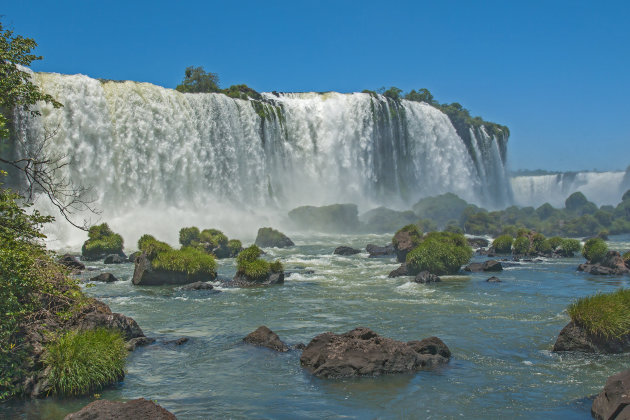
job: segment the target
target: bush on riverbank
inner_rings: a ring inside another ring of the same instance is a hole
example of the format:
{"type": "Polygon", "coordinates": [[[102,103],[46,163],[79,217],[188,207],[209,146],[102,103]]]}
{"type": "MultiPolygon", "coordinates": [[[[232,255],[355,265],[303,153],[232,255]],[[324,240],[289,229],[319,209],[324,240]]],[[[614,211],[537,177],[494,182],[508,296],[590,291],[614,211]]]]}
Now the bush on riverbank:
{"type": "Polygon", "coordinates": [[[626,335],[630,334],[630,290],[624,289],[620,289],[615,292],[607,294],[598,294],[579,299],[568,307],[567,311],[573,322],[582,327],[591,334],[606,338],[620,338],[626,335]]]}
{"type": "Polygon", "coordinates": [[[456,274],[460,270],[461,266],[467,263],[470,259],[472,255],[472,250],[463,235],[447,232],[433,232],[426,235],[420,244],[408,253],[406,259],[406,265],[408,270],[411,275],[415,275],[422,271],[428,271],[433,274],[440,275],[456,274]]]}
{"type": "Polygon", "coordinates": [[[608,248],[606,244],[602,239],[598,238],[591,238],[584,244],[583,251],[583,255],[586,259],[588,261],[594,264],[602,261],[608,252],[608,248]]]}
{"type": "Polygon", "coordinates": [[[49,380],[54,394],[67,396],[84,395],[117,381],[124,376],[124,369],[127,352],[123,338],[119,332],[105,329],[97,329],[85,331],[69,331],[58,336],[54,341],[47,345],[43,361],[45,366],[50,369],[49,380]]]}
{"type": "Polygon", "coordinates": [[[82,255],[85,260],[94,260],[103,258],[109,254],[117,254],[121,255],[123,252],[123,240],[122,236],[113,232],[105,222],[104,224],[91,226],[88,232],[88,240],[83,243],[82,250],[82,255]]]}
{"type": "Polygon", "coordinates": [[[513,239],[511,235],[504,234],[498,237],[493,241],[492,246],[497,253],[502,254],[510,254],[512,249],[513,239]]]}

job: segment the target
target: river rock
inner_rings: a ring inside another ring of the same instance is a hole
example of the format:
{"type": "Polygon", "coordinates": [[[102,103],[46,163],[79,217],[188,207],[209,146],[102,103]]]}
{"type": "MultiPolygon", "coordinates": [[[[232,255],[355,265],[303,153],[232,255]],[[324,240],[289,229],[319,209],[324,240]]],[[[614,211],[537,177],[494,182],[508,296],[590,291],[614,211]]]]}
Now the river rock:
{"type": "Polygon", "coordinates": [[[237,272],[231,281],[228,285],[236,287],[246,288],[251,287],[267,286],[271,285],[284,284],[284,272],[276,273],[272,273],[265,279],[261,281],[252,279],[247,276],[243,273],[237,272]]]}
{"type": "Polygon", "coordinates": [[[350,255],[354,255],[359,253],[362,251],[346,246],[340,246],[335,249],[333,253],[337,255],[347,256],[350,255]]]}
{"type": "Polygon", "coordinates": [[[393,278],[403,276],[408,276],[410,275],[408,271],[407,267],[405,263],[404,262],[401,266],[394,270],[389,273],[388,277],[393,278]]]}
{"type": "Polygon", "coordinates": [[[498,277],[494,276],[491,277],[486,280],[486,282],[495,283],[501,282],[501,281],[498,277]]]}
{"type": "Polygon", "coordinates": [[[65,254],[57,260],[58,263],[69,268],[79,270],[84,270],[86,266],[82,263],[75,257],[69,254],[65,254]]]}
{"type": "Polygon", "coordinates": [[[384,246],[380,246],[372,244],[368,244],[366,247],[366,250],[369,254],[369,258],[387,257],[391,257],[395,255],[395,250],[393,244],[389,244],[384,246]]]}
{"type": "MultiPolygon", "coordinates": [[[[214,286],[209,282],[196,282],[181,287],[181,290],[187,290],[185,291],[196,290],[213,290],[214,286]]],[[[219,292],[218,290],[215,292],[219,292]]]]}
{"type": "Polygon", "coordinates": [[[414,277],[414,282],[423,284],[428,283],[440,282],[442,280],[438,276],[427,271],[423,271],[418,274],[414,277]]]}
{"type": "Polygon", "coordinates": [[[591,334],[584,329],[579,325],[572,321],[561,330],[553,349],[554,352],[567,351],[577,351],[591,353],[622,353],[630,351],[630,334],[619,338],[606,338],[591,334]]]}
{"type": "Polygon", "coordinates": [[[255,244],[260,247],[272,247],[283,248],[290,247],[295,245],[293,241],[284,234],[270,227],[266,227],[259,229],[256,237],[255,244]]]}
{"type": "Polygon", "coordinates": [[[262,347],[266,347],[273,350],[281,352],[285,352],[289,351],[289,347],[285,343],[281,341],[278,335],[265,326],[260,326],[253,332],[247,335],[243,340],[245,342],[253,345],[262,347]]]}
{"type": "Polygon", "coordinates": [[[141,255],[141,252],[139,251],[135,251],[137,252],[131,253],[128,257],[128,262],[133,263],[135,263],[135,260],[137,256],[141,255]]]}
{"type": "Polygon", "coordinates": [[[451,354],[447,346],[436,336],[419,341],[402,342],[380,336],[368,328],[360,327],[343,334],[336,334],[329,332],[317,336],[307,345],[302,354],[300,360],[302,366],[316,376],[324,378],[333,378],[400,373],[409,373],[447,363],[451,354]]]}
{"type": "Polygon", "coordinates": [[[121,255],[115,254],[110,254],[106,256],[104,260],[104,264],[121,264],[127,262],[127,258],[125,257],[124,259],[121,255]]]}
{"type": "Polygon", "coordinates": [[[178,271],[155,269],[152,267],[151,262],[145,253],[143,253],[135,259],[135,267],[132,282],[135,285],[143,286],[166,285],[183,285],[198,282],[215,281],[216,275],[201,274],[190,275],[184,271],[178,271]]]}
{"type": "Polygon", "coordinates": [[[603,390],[597,396],[593,402],[591,413],[594,418],[598,420],[615,420],[630,419],[630,368],[608,378],[603,390]]]}
{"type": "Polygon", "coordinates": [[[397,258],[398,262],[405,262],[407,254],[418,245],[418,239],[413,233],[408,231],[403,228],[397,232],[394,236],[393,240],[394,248],[397,258]]]}
{"type": "Polygon", "coordinates": [[[83,307],[73,319],[69,322],[69,327],[80,330],[90,330],[98,328],[104,328],[119,330],[125,340],[129,340],[133,338],[145,336],[142,330],[138,325],[135,320],[119,313],[113,313],[107,305],[100,301],[94,299],[92,303],[83,307]]]}
{"type": "Polygon", "coordinates": [[[164,344],[167,345],[174,345],[179,346],[184,344],[188,342],[190,338],[186,337],[181,337],[181,338],[174,340],[165,341],[164,344]]]}
{"type": "Polygon", "coordinates": [[[67,415],[63,420],[101,420],[122,419],[145,420],[176,420],[177,418],[173,414],[154,402],[142,398],[125,402],[104,400],[97,400],[84,407],[79,411],[67,415]]]}
{"type": "Polygon", "coordinates": [[[490,243],[487,239],[480,237],[471,237],[466,239],[469,245],[473,248],[484,248],[489,247],[490,243]]]}
{"type": "Polygon", "coordinates": [[[498,272],[504,270],[500,262],[495,260],[489,260],[482,263],[471,263],[465,267],[464,266],[464,271],[473,272],[498,272]]]}
{"type": "Polygon", "coordinates": [[[138,347],[145,346],[153,343],[157,340],[155,338],[147,337],[136,337],[126,341],[125,346],[128,352],[129,351],[133,351],[138,347]]]}
{"type": "Polygon", "coordinates": [[[109,283],[110,282],[115,282],[119,280],[112,274],[110,273],[102,273],[97,276],[90,278],[90,281],[99,282],[105,282],[109,283]]]}
{"type": "Polygon", "coordinates": [[[623,259],[618,251],[609,251],[601,262],[593,264],[589,262],[578,265],[578,271],[582,271],[594,275],[622,275],[630,272],[623,259]]]}

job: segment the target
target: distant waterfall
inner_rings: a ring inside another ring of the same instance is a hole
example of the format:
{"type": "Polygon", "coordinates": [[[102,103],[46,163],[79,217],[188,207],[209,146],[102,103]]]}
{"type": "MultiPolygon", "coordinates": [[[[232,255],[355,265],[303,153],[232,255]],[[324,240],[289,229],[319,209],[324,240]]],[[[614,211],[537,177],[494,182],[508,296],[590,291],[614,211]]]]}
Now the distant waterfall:
{"type": "Polygon", "coordinates": [[[221,94],[185,94],[146,83],[98,81],[83,75],[34,74],[35,82],[65,105],[60,109],[42,106],[42,118],[24,120],[21,128],[23,136],[38,136],[46,128],[58,130],[51,148],[73,157],[65,175],[79,184],[93,186],[103,219],[134,239],[153,225],[169,220],[175,233],[181,226],[200,222],[215,226],[242,225],[232,208],[251,215],[281,213],[303,204],[321,205],[342,202],[354,202],[365,208],[379,205],[407,208],[421,197],[452,191],[470,202],[494,208],[510,202],[510,185],[505,173],[505,139],[492,138],[481,129],[474,133],[475,151],[472,155],[445,114],[427,104],[403,100],[399,102],[381,96],[364,93],[342,94],[338,93],[264,94],[263,102],[233,99],[221,94]]]}

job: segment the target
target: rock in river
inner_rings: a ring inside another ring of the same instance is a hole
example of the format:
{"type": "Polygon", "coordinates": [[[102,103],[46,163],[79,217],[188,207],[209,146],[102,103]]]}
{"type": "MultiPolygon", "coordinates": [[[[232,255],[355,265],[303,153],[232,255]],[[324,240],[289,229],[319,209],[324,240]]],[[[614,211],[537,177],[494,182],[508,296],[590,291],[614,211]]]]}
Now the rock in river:
{"type": "Polygon", "coordinates": [[[122,419],[145,420],[176,420],[176,416],[154,402],[142,398],[123,402],[119,401],[99,400],[95,401],[82,408],[80,411],[67,415],[63,420],[101,420],[122,419]]]}
{"type": "Polygon", "coordinates": [[[614,419],[618,420],[625,419],[630,419],[630,368],[608,378],[603,390],[597,396],[594,401],[591,409],[591,413],[594,418],[598,420],[605,420],[614,419]]]}
{"type": "Polygon", "coordinates": [[[362,251],[346,246],[339,246],[334,250],[333,254],[346,256],[350,255],[354,255],[359,253],[362,251]]]}
{"type": "Polygon", "coordinates": [[[423,271],[418,274],[414,277],[414,282],[423,284],[426,283],[430,283],[439,282],[441,281],[440,277],[427,271],[423,271]]]}
{"type": "Polygon", "coordinates": [[[287,352],[289,349],[287,345],[281,341],[278,335],[265,326],[261,326],[253,332],[246,336],[243,340],[245,342],[257,346],[266,347],[273,350],[281,352],[287,352]]]}
{"type": "Polygon", "coordinates": [[[465,267],[464,266],[464,271],[473,272],[497,272],[503,270],[502,264],[498,261],[494,260],[489,260],[482,263],[471,263],[465,267]]]}
{"type": "Polygon", "coordinates": [[[109,273],[102,273],[97,276],[90,278],[90,281],[99,282],[106,282],[106,283],[119,281],[118,280],[113,274],[109,273]]]}
{"type": "Polygon", "coordinates": [[[591,334],[575,322],[572,321],[562,329],[553,348],[553,352],[566,351],[578,351],[592,353],[622,353],[630,351],[630,335],[623,336],[619,338],[606,338],[591,334]]]}

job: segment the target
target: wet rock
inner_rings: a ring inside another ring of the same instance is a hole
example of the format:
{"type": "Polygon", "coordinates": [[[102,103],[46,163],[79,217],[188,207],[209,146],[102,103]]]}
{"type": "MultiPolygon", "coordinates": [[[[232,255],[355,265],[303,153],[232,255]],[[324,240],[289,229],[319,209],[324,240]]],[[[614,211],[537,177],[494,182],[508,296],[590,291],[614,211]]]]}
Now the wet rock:
{"type": "Polygon", "coordinates": [[[336,334],[329,332],[317,336],[307,345],[302,354],[300,360],[302,366],[316,376],[324,378],[335,378],[368,375],[377,375],[399,373],[409,373],[447,363],[450,358],[450,352],[447,346],[437,337],[433,337],[420,341],[402,342],[380,336],[368,328],[360,327],[343,334],[336,334]]]}
{"type": "Polygon", "coordinates": [[[133,351],[138,347],[145,346],[153,343],[156,341],[155,338],[145,337],[136,337],[126,341],[125,346],[128,351],[133,351]]]}
{"type": "Polygon", "coordinates": [[[410,276],[407,267],[405,263],[404,262],[401,266],[394,270],[389,273],[388,277],[393,278],[403,276],[410,276]]]}
{"type": "Polygon", "coordinates": [[[606,338],[591,334],[584,329],[579,325],[572,321],[562,329],[553,348],[553,352],[568,351],[577,351],[591,353],[622,353],[630,351],[630,334],[619,338],[606,338]]]}
{"type": "Polygon", "coordinates": [[[138,251],[136,251],[128,256],[128,262],[132,263],[136,263],[135,262],[136,257],[140,255],[142,253],[138,251]]]}
{"type": "MultiPolygon", "coordinates": [[[[209,282],[196,282],[181,287],[181,290],[187,290],[185,291],[196,290],[213,290],[214,286],[209,282]]],[[[218,290],[215,292],[219,292],[218,290]]]]}
{"type": "Polygon", "coordinates": [[[489,278],[485,281],[488,282],[493,283],[497,283],[502,282],[498,277],[494,276],[493,276],[489,278]]]}
{"type": "Polygon", "coordinates": [[[291,347],[295,350],[304,350],[306,347],[307,346],[303,343],[298,343],[291,347]]]}
{"type": "Polygon", "coordinates": [[[121,264],[127,262],[127,258],[125,257],[124,259],[121,255],[115,254],[111,254],[106,256],[104,260],[104,264],[121,264]]]}
{"type": "Polygon", "coordinates": [[[500,262],[495,260],[489,260],[482,263],[472,263],[464,267],[464,271],[473,272],[495,272],[502,271],[503,268],[500,262]]]}
{"type": "Polygon", "coordinates": [[[393,244],[389,244],[384,246],[380,246],[372,244],[369,244],[366,246],[366,250],[369,254],[369,258],[388,257],[392,257],[396,254],[394,248],[393,244]]]}
{"type": "Polygon", "coordinates": [[[469,245],[473,248],[484,248],[489,247],[490,243],[487,239],[480,237],[471,237],[466,239],[469,245]]]}
{"type": "Polygon", "coordinates": [[[259,228],[256,239],[255,244],[260,247],[272,247],[283,248],[290,247],[295,245],[293,241],[284,234],[276,230],[269,227],[264,228],[259,228]]]}
{"type": "Polygon", "coordinates": [[[57,260],[58,263],[69,268],[79,270],[84,270],[86,266],[82,263],[75,257],[69,254],[65,254],[57,260]]]}
{"type": "Polygon", "coordinates": [[[80,411],[67,415],[63,420],[101,420],[122,419],[145,420],[176,420],[175,416],[164,408],[153,402],[142,398],[137,399],[125,402],[104,400],[98,400],[91,403],[81,409],[80,411]]]}
{"type": "Polygon", "coordinates": [[[440,282],[442,280],[438,276],[427,271],[423,271],[418,274],[414,277],[414,282],[423,284],[428,283],[440,282]]]}
{"type": "Polygon", "coordinates": [[[601,262],[593,264],[589,262],[578,265],[578,271],[582,271],[594,275],[621,275],[630,273],[630,269],[629,269],[618,251],[609,251],[601,262]]]}
{"type": "Polygon", "coordinates": [[[417,228],[413,228],[416,230],[409,230],[405,227],[396,232],[393,238],[393,243],[398,262],[405,262],[407,254],[416,247],[420,243],[421,239],[421,233],[418,237],[418,233],[417,228]]]}
{"type": "Polygon", "coordinates": [[[107,282],[107,283],[111,282],[115,282],[119,280],[119,279],[114,276],[113,274],[109,273],[102,273],[97,276],[90,278],[90,281],[97,282],[107,282]]]}
{"type": "Polygon", "coordinates": [[[630,368],[608,378],[603,390],[597,396],[593,402],[591,413],[594,418],[598,420],[610,420],[615,419],[619,420],[626,419],[630,419],[630,368]]]}
{"type": "Polygon", "coordinates": [[[164,344],[167,345],[174,345],[179,346],[184,344],[189,341],[189,338],[185,337],[181,337],[181,338],[174,340],[165,341],[164,344]]]}
{"type": "Polygon", "coordinates": [[[91,304],[85,306],[80,311],[70,322],[68,327],[80,330],[90,330],[98,328],[105,328],[114,329],[120,331],[126,341],[127,340],[138,337],[145,337],[143,332],[134,319],[118,313],[113,313],[107,305],[99,301],[94,299],[91,304]]]}
{"type": "Polygon", "coordinates": [[[281,341],[278,335],[265,326],[261,326],[253,332],[246,336],[243,340],[245,342],[253,345],[262,347],[266,347],[273,350],[281,352],[287,352],[289,349],[287,345],[281,341]]]}
{"type": "Polygon", "coordinates": [[[135,285],[145,286],[164,285],[183,285],[198,282],[214,281],[217,275],[201,274],[190,275],[184,271],[178,271],[154,269],[146,253],[143,253],[135,259],[135,267],[132,282],[135,285]]]}
{"type": "Polygon", "coordinates": [[[335,249],[333,253],[337,255],[347,256],[350,255],[354,255],[359,253],[362,251],[346,246],[340,246],[335,249]]]}
{"type": "Polygon", "coordinates": [[[266,279],[260,280],[253,280],[247,276],[243,273],[237,272],[233,278],[231,282],[229,282],[229,286],[245,288],[284,284],[284,272],[275,273],[271,273],[266,279]]]}

